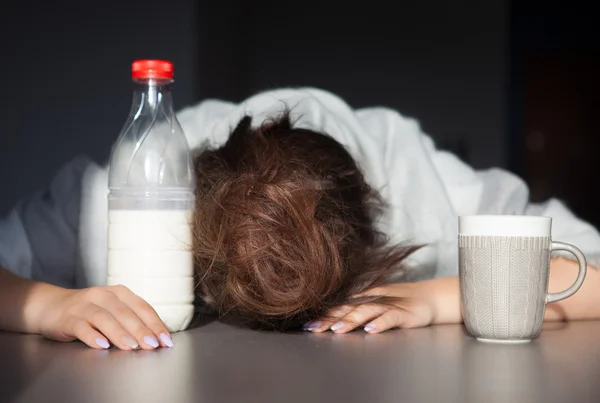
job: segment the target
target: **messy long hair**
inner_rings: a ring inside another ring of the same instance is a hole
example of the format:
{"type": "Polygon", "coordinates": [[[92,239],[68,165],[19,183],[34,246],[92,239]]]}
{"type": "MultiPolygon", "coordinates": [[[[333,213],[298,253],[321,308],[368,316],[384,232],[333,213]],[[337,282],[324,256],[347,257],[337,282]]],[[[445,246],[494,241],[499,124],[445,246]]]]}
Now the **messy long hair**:
{"type": "Polygon", "coordinates": [[[253,129],[251,117],[246,116],[241,119],[223,146],[216,148],[201,148],[193,159],[197,183],[193,235],[193,254],[199,295],[220,318],[239,325],[257,328],[283,330],[299,329],[306,322],[316,319],[335,306],[355,302],[356,294],[387,283],[392,275],[402,274],[404,259],[415,250],[416,246],[390,245],[386,237],[376,230],[374,223],[384,206],[377,192],[366,183],[363,174],[348,151],[329,135],[293,126],[289,111],[253,129]]]}

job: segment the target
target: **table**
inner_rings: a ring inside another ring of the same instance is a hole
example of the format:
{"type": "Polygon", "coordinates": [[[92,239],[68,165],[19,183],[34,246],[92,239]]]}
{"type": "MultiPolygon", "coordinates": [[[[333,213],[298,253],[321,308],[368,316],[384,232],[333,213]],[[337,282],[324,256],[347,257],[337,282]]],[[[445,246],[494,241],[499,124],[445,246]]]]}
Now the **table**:
{"type": "Polygon", "coordinates": [[[362,330],[345,335],[300,333],[284,334],[238,329],[216,322],[174,335],[175,348],[152,351],[96,351],[77,343],[55,343],[37,336],[0,333],[0,400],[8,402],[124,402],[218,402],[277,403],[314,402],[463,402],[526,402],[600,402],[600,322],[546,324],[539,339],[525,345],[497,345],[481,343],[469,337],[460,326],[440,326],[409,330],[396,330],[377,335],[367,335],[362,330]]]}

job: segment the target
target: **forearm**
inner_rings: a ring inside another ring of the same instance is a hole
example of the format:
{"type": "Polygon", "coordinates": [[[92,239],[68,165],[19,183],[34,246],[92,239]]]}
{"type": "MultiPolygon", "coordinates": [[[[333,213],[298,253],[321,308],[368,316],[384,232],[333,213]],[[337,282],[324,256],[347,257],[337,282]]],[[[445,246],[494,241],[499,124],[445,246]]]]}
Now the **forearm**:
{"type": "MultiPolygon", "coordinates": [[[[545,320],[549,321],[570,320],[581,320],[600,319],[600,270],[588,265],[587,275],[582,287],[572,296],[564,300],[553,303],[547,305],[545,316],[545,320]]],[[[460,304],[459,278],[455,276],[428,280],[421,284],[430,290],[436,310],[433,324],[441,324],[458,323],[462,322],[462,316],[460,304]]],[[[549,292],[557,292],[565,290],[575,281],[578,271],[578,263],[564,259],[553,259],[550,266],[549,292]]]]}
{"type": "Polygon", "coordinates": [[[5,269],[0,267],[0,330],[4,330],[29,333],[39,333],[37,326],[40,313],[43,309],[55,296],[59,296],[63,289],[52,285],[25,279],[15,275],[5,269]]]}
{"type": "Polygon", "coordinates": [[[429,291],[428,293],[431,297],[435,313],[433,319],[432,324],[453,324],[462,322],[459,280],[458,276],[446,277],[428,280],[421,284],[429,291]]]}
{"type": "MultiPolygon", "coordinates": [[[[566,299],[546,305],[545,320],[550,321],[575,320],[583,320],[600,319],[600,273],[598,269],[588,265],[586,277],[581,288],[572,296],[566,299]]],[[[578,274],[578,265],[576,262],[564,259],[554,259],[551,264],[549,283],[549,292],[558,292],[563,291],[573,284],[578,274]]]]}

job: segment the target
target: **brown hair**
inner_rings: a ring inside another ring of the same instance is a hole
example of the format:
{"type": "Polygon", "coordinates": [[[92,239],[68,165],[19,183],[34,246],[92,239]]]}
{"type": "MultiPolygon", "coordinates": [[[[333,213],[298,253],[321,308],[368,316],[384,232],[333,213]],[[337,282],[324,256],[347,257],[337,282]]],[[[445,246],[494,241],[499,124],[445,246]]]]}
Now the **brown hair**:
{"type": "Polygon", "coordinates": [[[387,239],[374,228],[374,220],[381,211],[382,203],[377,193],[367,185],[357,164],[344,147],[328,135],[293,126],[288,112],[279,117],[265,122],[257,129],[252,129],[250,116],[242,118],[222,148],[201,148],[193,160],[197,181],[193,248],[199,292],[221,318],[240,325],[281,330],[300,328],[304,322],[318,318],[334,306],[350,302],[355,294],[388,282],[389,276],[402,270],[401,261],[417,247],[388,245],[387,239]]]}

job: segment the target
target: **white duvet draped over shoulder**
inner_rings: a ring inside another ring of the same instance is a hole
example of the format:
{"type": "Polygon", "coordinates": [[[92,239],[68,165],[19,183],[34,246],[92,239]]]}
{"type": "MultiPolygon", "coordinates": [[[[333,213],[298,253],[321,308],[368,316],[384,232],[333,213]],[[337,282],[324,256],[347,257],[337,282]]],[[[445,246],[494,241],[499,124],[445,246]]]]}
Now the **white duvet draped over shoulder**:
{"type": "MultiPolygon", "coordinates": [[[[469,214],[525,214],[551,216],[553,220],[552,239],[574,244],[584,251],[591,264],[600,265],[600,236],[595,228],[574,216],[564,204],[554,199],[542,204],[529,204],[529,191],[523,181],[508,172],[498,169],[475,171],[452,154],[437,150],[431,138],[424,134],[415,120],[404,117],[394,110],[378,107],[354,110],[333,94],[313,88],[285,89],[260,93],[238,105],[216,100],[208,100],[179,112],[178,116],[192,149],[204,144],[221,145],[241,117],[247,114],[253,116],[253,125],[259,125],[264,119],[279,115],[288,107],[296,126],[329,134],[347,148],[357,161],[370,185],[379,191],[389,206],[377,225],[390,236],[391,242],[427,245],[410,258],[417,279],[457,274],[457,216],[469,214]]],[[[65,165],[47,190],[28,200],[23,200],[7,217],[0,221],[0,265],[22,275],[64,285],[82,286],[103,284],[105,280],[107,207],[107,169],[81,158],[65,165]]]]}

